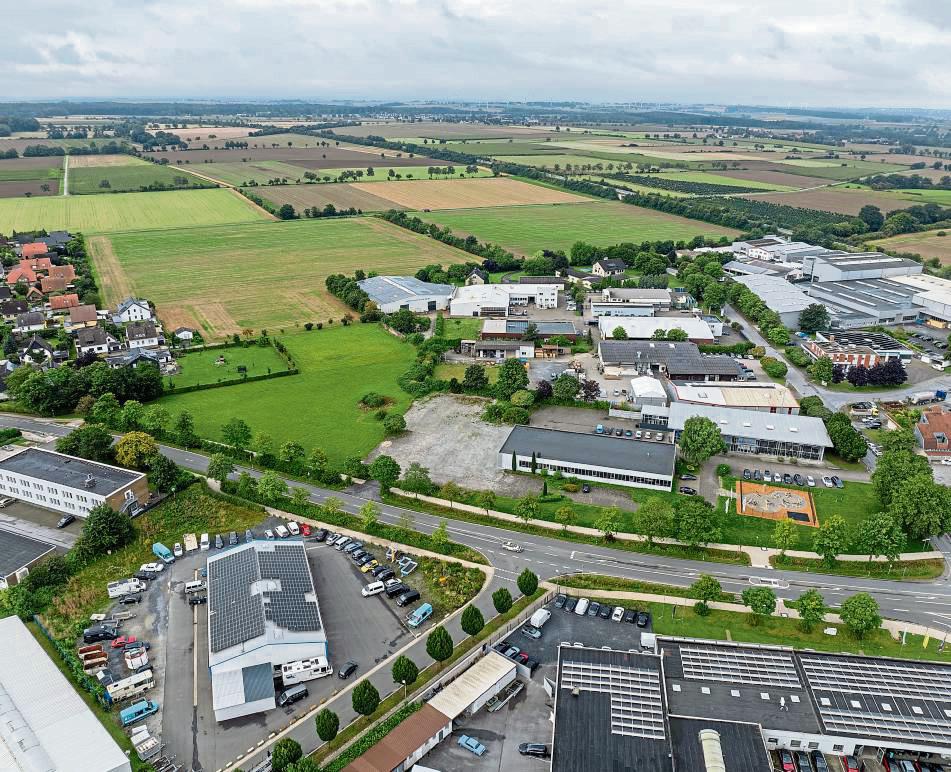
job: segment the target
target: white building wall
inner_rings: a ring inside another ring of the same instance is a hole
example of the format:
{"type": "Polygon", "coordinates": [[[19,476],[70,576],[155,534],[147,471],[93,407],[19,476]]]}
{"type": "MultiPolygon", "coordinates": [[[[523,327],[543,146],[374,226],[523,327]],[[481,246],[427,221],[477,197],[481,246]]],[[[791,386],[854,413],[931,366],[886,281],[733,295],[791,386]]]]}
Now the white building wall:
{"type": "Polygon", "coordinates": [[[128,345],[130,349],[143,348],[153,348],[159,346],[159,340],[157,336],[140,340],[129,340],[128,345]]]}
{"type": "Polygon", "coordinates": [[[118,317],[123,323],[142,321],[146,321],[152,318],[151,310],[146,306],[135,304],[125,309],[118,317]]]}
{"type": "Polygon", "coordinates": [[[0,493],[8,495],[48,509],[81,517],[85,517],[91,509],[105,501],[106,496],[84,489],[76,489],[27,476],[0,471],[0,493]]]}
{"type": "MultiPolygon", "coordinates": [[[[536,464],[539,470],[547,466],[561,466],[570,467],[571,471],[563,471],[564,475],[583,480],[607,481],[617,485],[655,490],[670,490],[673,480],[673,476],[651,474],[633,470],[605,467],[575,462],[568,462],[536,456],[536,464]],[[623,475],[641,478],[640,480],[624,480],[610,475],[623,475]],[[647,481],[657,481],[657,485],[647,481]]],[[[500,453],[498,455],[497,467],[504,470],[512,470],[512,453],[500,453]]],[[[523,472],[530,471],[531,456],[516,455],[516,469],[523,472]]]]}
{"type": "Polygon", "coordinates": [[[592,302],[591,305],[592,316],[597,317],[605,316],[612,317],[629,317],[636,316],[649,317],[654,315],[655,310],[652,305],[643,305],[613,301],[614,302],[592,302]]]}

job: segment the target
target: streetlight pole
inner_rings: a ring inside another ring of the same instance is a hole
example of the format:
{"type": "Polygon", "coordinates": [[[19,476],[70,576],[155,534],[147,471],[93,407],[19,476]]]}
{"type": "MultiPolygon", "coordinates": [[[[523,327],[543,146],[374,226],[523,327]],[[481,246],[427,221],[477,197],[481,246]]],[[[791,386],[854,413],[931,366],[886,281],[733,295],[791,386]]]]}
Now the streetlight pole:
{"type": "Polygon", "coordinates": [[[406,700],[407,692],[407,682],[406,680],[402,680],[401,682],[404,688],[404,701],[406,700]]]}

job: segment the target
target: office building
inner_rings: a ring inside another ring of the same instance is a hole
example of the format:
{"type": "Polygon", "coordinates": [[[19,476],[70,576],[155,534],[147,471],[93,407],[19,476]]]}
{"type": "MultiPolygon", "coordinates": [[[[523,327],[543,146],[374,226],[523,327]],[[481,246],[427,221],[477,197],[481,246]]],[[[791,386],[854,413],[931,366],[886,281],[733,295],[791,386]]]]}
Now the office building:
{"type": "Polygon", "coordinates": [[[848,367],[855,365],[870,367],[891,359],[899,359],[905,364],[913,358],[914,352],[905,345],[888,335],[882,333],[865,331],[830,331],[815,334],[815,339],[803,341],[803,348],[815,359],[827,357],[836,365],[848,367]]]}
{"type": "Polygon", "coordinates": [[[451,316],[508,316],[510,308],[532,305],[538,308],[557,308],[559,284],[513,284],[472,285],[456,288],[449,305],[451,316]]]}
{"type": "Polygon", "coordinates": [[[665,317],[650,316],[620,317],[600,316],[599,327],[603,338],[612,337],[617,328],[623,329],[628,340],[652,340],[658,330],[663,330],[665,334],[673,330],[681,330],[686,333],[688,340],[695,343],[711,344],[715,342],[716,336],[708,323],[695,316],[687,315],[683,316],[665,317]]]}

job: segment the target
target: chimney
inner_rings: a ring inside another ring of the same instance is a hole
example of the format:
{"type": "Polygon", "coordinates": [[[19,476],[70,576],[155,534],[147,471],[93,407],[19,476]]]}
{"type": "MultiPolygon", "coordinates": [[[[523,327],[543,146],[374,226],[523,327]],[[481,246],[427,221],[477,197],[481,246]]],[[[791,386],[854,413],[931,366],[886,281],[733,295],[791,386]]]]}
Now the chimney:
{"type": "Polygon", "coordinates": [[[704,729],[699,732],[699,738],[702,748],[704,759],[704,763],[706,772],[726,772],[726,767],[721,745],[719,733],[711,729],[704,729]]]}
{"type": "Polygon", "coordinates": [[[578,697],[580,694],[580,689],[579,687],[576,687],[572,688],[571,693],[573,697],[578,697]]]}
{"type": "Polygon", "coordinates": [[[95,485],[95,478],[91,474],[87,474],[84,483],[84,487],[88,489],[89,488],[93,488],[95,485]]]}

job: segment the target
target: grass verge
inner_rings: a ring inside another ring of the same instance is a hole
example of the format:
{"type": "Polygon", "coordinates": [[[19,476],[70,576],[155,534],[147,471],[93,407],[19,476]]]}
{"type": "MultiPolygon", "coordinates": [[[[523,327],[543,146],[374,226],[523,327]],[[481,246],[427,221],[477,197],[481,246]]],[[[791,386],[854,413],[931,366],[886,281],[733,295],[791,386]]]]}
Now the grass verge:
{"type": "MultiPolygon", "coordinates": [[[[631,592],[689,598],[696,598],[689,587],[681,587],[618,577],[595,574],[575,574],[549,580],[562,587],[608,591],[631,592]]],[[[714,600],[725,602],[737,602],[737,595],[727,592],[721,592],[719,597],[714,600]]]]}
{"type": "Polygon", "coordinates": [[[788,556],[775,556],[770,558],[770,563],[777,568],[843,576],[896,580],[934,579],[943,575],[945,565],[942,559],[935,559],[908,561],[899,561],[892,564],[866,561],[836,561],[830,568],[820,559],[795,558],[788,556]]]}

